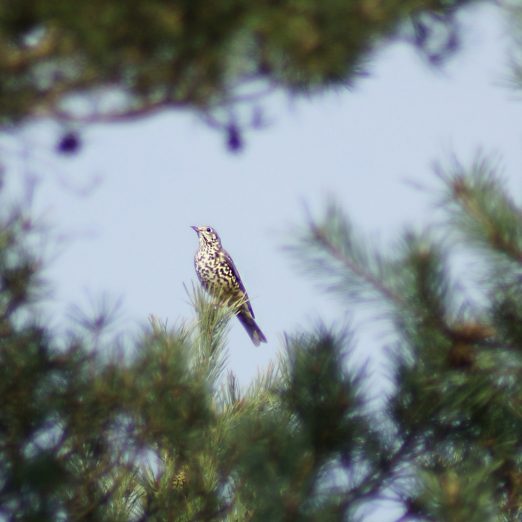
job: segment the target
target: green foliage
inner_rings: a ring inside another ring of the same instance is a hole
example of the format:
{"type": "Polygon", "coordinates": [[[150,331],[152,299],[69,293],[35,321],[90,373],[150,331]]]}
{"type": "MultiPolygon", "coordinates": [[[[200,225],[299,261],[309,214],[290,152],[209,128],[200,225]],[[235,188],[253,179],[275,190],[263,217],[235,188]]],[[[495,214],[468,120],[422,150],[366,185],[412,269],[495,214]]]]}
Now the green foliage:
{"type": "Polygon", "coordinates": [[[353,469],[361,459],[368,429],[358,388],[361,377],[344,372],[344,354],[348,340],[323,328],[316,333],[288,341],[288,354],[277,371],[263,376],[242,395],[231,375],[227,386],[221,380],[225,359],[224,334],[231,311],[207,302],[200,291],[193,291],[198,323],[169,330],[153,317],[148,329],[125,356],[114,340],[101,344],[100,325],[109,324],[106,318],[82,322],[92,330],[63,339],[33,319],[36,314],[29,301],[38,284],[38,264],[25,246],[32,231],[20,214],[6,218],[1,233],[0,274],[3,311],[1,318],[0,367],[0,513],[10,519],[37,520],[218,520],[229,519],[276,520],[296,516],[319,521],[327,511],[339,517],[347,508],[339,499],[339,487],[350,488],[342,479],[333,498],[322,480],[346,465],[353,469]],[[319,417],[329,420],[323,426],[316,423],[319,417]]]}
{"type": "Polygon", "coordinates": [[[88,121],[107,120],[144,115],[170,107],[187,107],[208,115],[213,108],[229,108],[239,103],[254,101],[272,88],[281,87],[292,92],[312,92],[347,84],[362,72],[362,66],[379,44],[390,39],[406,37],[435,60],[454,50],[456,39],[455,13],[472,0],[408,0],[381,2],[370,0],[298,0],[269,1],[221,0],[210,3],[194,0],[137,0],[122,2],[114,0],[52,0],[2,0],[0,6],[0,124],[16,123],[41,114],[88,121]],[[91,105],[73,103],[77,96],[86,96],[91,105]]]}
{"type": "Polygon", "coordinates": [[[330,206],[322,222],[312,222],[295,247],[301,261],[345,306],[370,305],[395,339],[389,350],[393,389],[375,405],[365,371],[352,362],[352,334],[323,326],[287,338],[281,358],[245,390],[239,389],[235,375],[223,376],[226,360],[226,328],[233,310],[215,306],[198,290],[191,290],[197,320],[170,330],[154,318],[129,352],[107,336],[100,336],[99,326],[108,320],[83,321],[92,328],[63,339],[34,319],[39,285],[39,264],[26,246],[33,231],[19,212],[3,218],[0,228],[0,331],[0,515],[11,520],[158,520],[201,521],[357,520],[381,497],[402,507],[402,520],[518,520],[522,514],[522,464],[520,450],[522,381],[521,312],[518,217],[521,211],[494,174],[493,167],[482,159],[467,172],[459,164],[443,176],[444,228],[405,234],[389,253],[365,246],[338,207],[330,206]],[[487,299],[464,295],[451,266],[455,247],[481,266],[473,283],[487,299]]]}
{"type": "MultiPolygon", "coordinates": [[[[304,270],[336,297],[342,310],[364,305],[387,324],[392,343],[387,347],[393,388],[376,405],[366,372],[354,364],[352,334],[324,326],[287,336],[281,358],[244,391],[232,373],[225,379],[227,323],[234,311],[215,306],[199,290],[191,289],[196,319],[171,329],[153,317],[139,339],[127,342],[126,350],[105,331],[108,316],[83,317],[84,329],[63,338],[37,318],[42,295],[41,262],[30,247],[35,230],[22,212],[1,210],[0,221],[0,516],[1,520],[65,521],[72,520],[119,521],[331,521],[361,520],[377,500],[386,499],[403,509],[399,521],[514,521],[522,519],[522,379],[521,208],[498,177],[494,166],[481,158],[468,170],[457,164],[441,172],[443,225],[421,232],[406,231],[390,250],[367,245],[339,206],[331,203],[322,220],[311,220],[292,248],[304,270]],[[455,257],[463,254],[474,269],[460,275],[453,270],[455,257]]],[[[144,115],[165,107],[188,107],[206,114],[258,99],[258,87],[281,87],[293,93],[320,91],[352,81],[381,42],[406,36],[434,62],[455,48],[455,15],[467,1],[246,1],[110,1],[20,0],[0,3],[0,124],[18,123],[39,113],[87,121],[144,115]],[[86,97],[94,104],[80,115],[78,97],[86,97]],[[447,32],[440,45],[440,26],[447,32]]],[[[238,144],[236,121],[227,124],[238,144]]]]}
{"type": "Polygon", "coordinates": [[[379,297],[378,306],[386,311],[385,319],[396,340],[390,352],[395,374],[395,389],[388,401],[387,408],[400,446],[399,455],[409,465],[416,484],[396,482],[400,500],[407,507],[404,519],[443,520],[518,520],[522,514],[520,443],[520,413],[522,357],[519,328],[522,297],[520,290],[520,225],[522,212],[487,161],[479,159],[468,172],[459,165],[440,177],[444,184],[443,209],[447,217],[444,228],[406,234],[402,242],[394,246],[391,255],[371,252],[352,231],[352,227],[334,207],[330,207],[323,221],[313,225],[300,241],[298,252],[306,252],[305,267],[325,284],[326,289],[344,297],[346,304],[358,305],[368,296],[379,297]],[[452,273],[452,259],[464,251],[471,265],[477,267],[465,281],[456,280],[452,273]],[[463,294],[465,286],[470,286],[487,300],[463,294]]]}

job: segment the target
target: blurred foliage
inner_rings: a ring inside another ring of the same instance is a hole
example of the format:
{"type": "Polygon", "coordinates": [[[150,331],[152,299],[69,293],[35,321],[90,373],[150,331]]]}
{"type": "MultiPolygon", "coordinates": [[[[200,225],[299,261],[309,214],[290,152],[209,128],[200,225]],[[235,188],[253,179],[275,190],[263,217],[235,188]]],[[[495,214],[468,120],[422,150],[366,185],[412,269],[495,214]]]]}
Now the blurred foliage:
{"type": "Polygon", "coordinates": [[[36,319],[42,285],[39,262],[26,246],[35,232],[21,212],[3,213],[0,226],[0,516],[6,520],[197,521],[360,520],[382,498],[403,510],[397,521],[517,521],[522,517],[522,369],[521,210],[488,162],[479,159],[469,172],[457,164],[438,173],[443,186],[437,204],[446,218],[422,233],[408,232],[390,250],[369,248],[337,206],[331,204],[322,220],[312,220],[293,248],[301,264],[349,309],[365,303],[388,328],[389,370],[394,386],[376,402],[365,368],[353,363],[353,334],[322,325],[286,338],[280,359],[246,389],[240,389],[233,374],[226,375],[226,330],[232,311],[210,303],[199,290],[192,289],[196,320],[170,329],[153,317],[141,336],[123,349],[119,340],[103,333],[110,325],[107,307],[93,319],[82,316],[81,327],[63,337],[36,319]],[[481,292],[479,299],[466,294],[452,271],[452,256],[464,250],[476,269],[465,274],[481,292]]]}
{"type": "Polygon", "coordinates": [[[522,6],[518,0],[506,0],[502,5],[507,14],[506,18],[511,38],[511,44],[509,48],[509,57],[511,68],[511,74],[509,80],[510,86],[517,90],[522,90],[522,6]]]}
{"type": "Polygon", "coordinates": [[[386,253],[370,247],[355,233],[355,228],[337,206],[330,205],[323,220],[312,222],[293,249],[309,274],[318,279],[327,291],[335,293],[347,307],[369,303],[377,318],[388,324],[389,334],[396,340],[388,348],[394,375],[394,391],[387,399],[384,419],[390,420],[397,450],[391,457],[396,475],[388,468],[394,491],[387,495],[403,505],[405,512],[400,520],[453,521],[520,520],[522,516],[522,468],[520,436],[522,432],[522,349],[520,333],[522,298],[520,283],[522,272],[522,207],[513,198],[492,163],[480,157],[468,171],[457,163],[447,168],[439,168],[438,175],[444,186],[436,205],[442,214],[434,218],[438,225],[423,231],[409,232],[386,253]],[[465,259],[468,266],[463,273],[455,273],[458,258],[465,259]],[[465,287],[473,290],[468,296],[465,287]]]}
{"type": "MultiPolygon", "coordinates": [[[[37,115],[47,115],[64,120],[107,121],[150,114],[165,108],[188,108],[205,115],[209,123],[221,126],[227,133],[231,151],[242,146],[238,129],[243,126],[227,111],[239,104],[251,105],[276,87],[293,93],[322,92],[325,88],[348,85],[365,70],[365,63],[379,46],[388,41],[400,39],[412,42],[431,62],[438,63],[458,47],[457,12],[473,0],[402,0],[398,1],[354,0],[254,0],[220,0],[209,3],[198,0],[135,0],[122,2],[114,0],[16,0],[0,0],[0,125],[15,124],[37,115]],[[227,113],[226,122],[219,119],[224,109],[227,113]]],[[[253,109],[249,124],[256,126],[263,124],[258,111],[253,109]]],[[[63,144],[68,152],[71,145],[63,144]]]]}
{"type": "Polygon", "coordinates": [[[1,300],[0,384],[2,400],[0,411],[0,514],[8,520],[224,520],[272,520],[300,514],[319,520],[325,512],[346,510],[335,496],[333,504],[320,480],[337,459],[356,467],[368,428],[357,388],[360,377],[345,372],[343,355],[348,339],[325,329],[288,343],[288,357],[276,374],[267,373],[243,395],[232,374],[226,383],[221,379],[225,364],[224,333],[231,312],[207,302],[199,290],[193,292],[198,322],[170,331],[155,318],[130,353],[123,353],[113,339],[100,346],[101,329],[109,323],[102,316],[91,322],[84,318],[81,331],[60,340],[46,326],[35,321],[30,297],[38,287],[38,263],[23,246],[31,230],[20,213],[7,216],[1,228],[0,262],[1,300]],[[330,419],[323,427],[317,425],[317,417],[330,419]]]}
{"type": "MultiPolygon", "coordinates": [[[[522,225],[522,210],[490,163],[480,158],[469,170],[456,163],[438,172],[442,189],[436,206],[444,219],[425,231],[406,231],[390,250],[367,244],[338,205],[330,204],[321,220],[311,220],[292,248],[301,266],[329,292],[334,293],[343,311],[365,304],[388,328],[389,369],[393,382],[387,395],[376,401],[367,373],[353,362],[354,338],[349,330],[321,326],[286,337],[280,359],[246,389],[240,389],[233,373],[225,377],[227,324],[232,311],[216,307],[198,290],[192,290],[195,320],[171,329],[153,317],[139,338],[123,348],[117,336],[110,337],[107,313],[81,317],[82,327],[63,336],[38,317],[43,292],[42,263],[30,246],[36,231],[24,212],[0,209],[0,519],[32,521],[336,521],[359,520],[383,498],[401,510],[398,521],[517,521],[522,519],[522,225]],[[464,252],[474,269],[455,275],[453,260],[464,252]],[[467,294],[462,278],[477,292],[467,294]]],[[[255,102],[266,87],[282,87],[293,93],[313,92],[352,81],[380,43],[406,37],[436,64],[457,47],[455,16],[465,1],[313,1],[127,2],[20,0],[0,3],[0,124],[18,124],[38,114],[83,121],[111,120],[143,115],[168,107],[188,107],[204,113],[212,124],[216,109],[255,102]]],[[[70,154],[81,146],[80,136],[71,129],[57,146],[59,151],[70,154]]],[[[241,124],[228,121],[225,126],[231,150],[241,149],[241,124]]]]}

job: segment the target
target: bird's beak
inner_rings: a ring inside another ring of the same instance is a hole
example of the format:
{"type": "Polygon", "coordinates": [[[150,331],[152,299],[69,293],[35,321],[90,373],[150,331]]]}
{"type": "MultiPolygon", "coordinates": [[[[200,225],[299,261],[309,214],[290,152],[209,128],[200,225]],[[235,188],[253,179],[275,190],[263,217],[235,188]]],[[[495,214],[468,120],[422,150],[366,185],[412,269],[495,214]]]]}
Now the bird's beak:
{"type": "Polygon", "coordinates": [[[191,228],[197,233],[199,233],[199,227],[195,226],[190,226],[190,228],[191,228]]]}

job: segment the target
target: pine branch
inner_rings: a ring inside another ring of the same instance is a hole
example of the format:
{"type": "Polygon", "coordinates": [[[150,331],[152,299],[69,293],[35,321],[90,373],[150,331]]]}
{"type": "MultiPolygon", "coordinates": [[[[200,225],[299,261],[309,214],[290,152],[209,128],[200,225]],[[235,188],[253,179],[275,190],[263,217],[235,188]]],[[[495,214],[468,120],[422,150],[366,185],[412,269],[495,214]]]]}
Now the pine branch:
{"type": "Polygon", "coordinates": [[[464,168],[457,163],[449,174],[443,174],[439,167],[439,175],[443,180],[447,189],[447,193],[444,204],[450,213],[450,223],[459,233],[459,239],[474,247],[480,248],[491,254],[513,261],[518,265],[522,265],[522,211],[509,196],[505,187],[496,173],[496,169],[485,159],[479,158],[472,167],[470,173],[465,172],[464,168]]]}
{"type": "Polygon", "coordinates": [[[366,267],[345,255],[341,250],[328,236],[321,228],[320,228],[311,223],[310,227],[314,238],[320,246],[321,244],[332,258],[338,261],[353,274],[387,300],[397,304],[401,302],[400,297],[388,287],[384,285],[383,281],[366,267]]]}
{"type": "Polygon", "coordinates": [[[338,206],[330,203],[320,224],[308,219],[308,230],[300,236],[297,243],[288,249],[293,256],[308,273],[315,277],[321,277],[327,290],[355,302],[386,302],[394,306],[401,305],[401,297],[394,290],[391,284],[393,267],[376,252],[369,249],[354,233],[351,225],[338,206]]]}

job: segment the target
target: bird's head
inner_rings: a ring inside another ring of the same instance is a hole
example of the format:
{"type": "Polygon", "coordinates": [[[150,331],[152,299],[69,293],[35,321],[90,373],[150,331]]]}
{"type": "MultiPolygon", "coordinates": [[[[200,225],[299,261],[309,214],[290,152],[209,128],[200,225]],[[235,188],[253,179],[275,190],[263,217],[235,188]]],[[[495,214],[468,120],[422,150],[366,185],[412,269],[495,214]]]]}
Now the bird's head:
{"type": "Polygon", "coordinates": [[[198,235],[199,241],[201,245],[208,246],[214,246],[221,247],[221,242],[219,236],[215,230],[211,227],[207,225],[202,226],[190,226],[198,235]]]}

